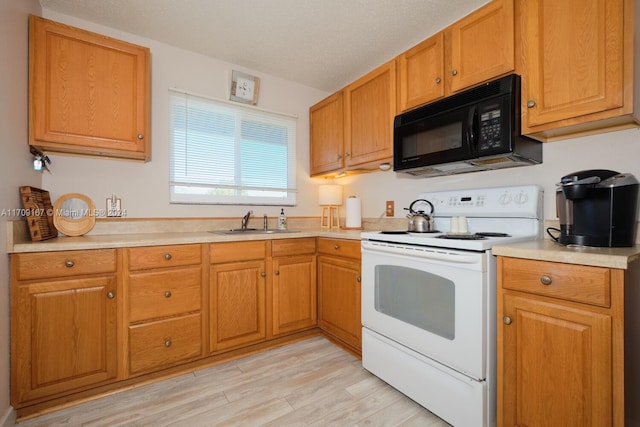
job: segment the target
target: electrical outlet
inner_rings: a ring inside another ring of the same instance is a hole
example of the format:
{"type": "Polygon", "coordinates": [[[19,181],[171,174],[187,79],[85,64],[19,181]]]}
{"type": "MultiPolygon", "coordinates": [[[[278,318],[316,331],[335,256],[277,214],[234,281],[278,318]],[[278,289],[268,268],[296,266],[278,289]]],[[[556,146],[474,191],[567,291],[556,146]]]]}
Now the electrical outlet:
{"type": "Polygon", "coordinates": [[[386,201],[386,205],[385,210],[387,218],[388,217],[393,217],[394,215],[394,201],[386,201]]]}

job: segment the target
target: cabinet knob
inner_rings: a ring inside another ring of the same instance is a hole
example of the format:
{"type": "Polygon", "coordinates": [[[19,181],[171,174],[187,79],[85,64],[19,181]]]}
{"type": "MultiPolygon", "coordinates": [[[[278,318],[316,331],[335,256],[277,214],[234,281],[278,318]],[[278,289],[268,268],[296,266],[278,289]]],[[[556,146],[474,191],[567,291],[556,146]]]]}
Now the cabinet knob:
{"type": "Polygon", "coordinates": [[[337,157],[338,160],[342,159],[342,155],[338,154],[337,157]]]}
{"type": "Polygon", "coordinates": [[[442,83],[441,82],[441,78],[440,77],[436,77],[435,79],[435,83],[438,84],[442,83]]]}
{"type": "Polygon", "coordinates": [[[459,72],[455,69],[453,69],[452,71],[451,69],[451,74],[452,76],[456,76],[458,73],[459,72]]]}
{"type": "Polygon", "coordinates": [[[73,260],[66,260],[64,264],[66,268],[72,268],[75,264],[73,260]]]}
{"type": "Polygon", "coordinates": [[[356,279],[356,280],[359,284],[361,282],[361,278],[359,275],[356,279]]]}
{"type": "Polygon", "coordinates": [[[165,260],[167,260],[168,261],[172,259],[172,255],[170,253],[166,253],[164,256],[165,260]]]}
{"type": "Polygon", "coordinates": [[[108,299],[114,299],[115,297],[115,293],[113,291],[109,291],[106,296],[107,296],[108,299]]]}
{"type": "Polygon", "coordinates": [[[262,272],[260,273],[261,277],[266,277],[266,272],[262,272]]]}
{"type": "Polygon", "coordinates": [[[546,275],[542,275],[544,276],[541,276],[540,281],[543,285],[550,285],[552,282],[552,278],[546,275]]]}
{"type": "Polygon", "coordinates": [[[532,108],[535,107],[536,103],[534,100],[529,100],[526,105],[527,105],[528,108],[532,108]]]}
{"type": "Polygon", "coordinates": [[[349,151],[348,153],[347,151],[345,154],[345,157],[349,157],[350,155],[349,151]]]}
{"type": "Polygon", "coordinates": [[[512,319],[508,316],[504,316],[503,319],[503,323],[506,325],[510,325],[512,323],[512,319]]]}
{"type": "Polygon", "coordinates": [[[334,246],[334,250],[337,250],[341,247],[337,244],[335,245],[334,246]]]}
{"type": "Polygon", "coordinates": [[[144,136],[142,133],[138,133],[137,136],[138,139],[141,140],[145,137],[144,136]]]}
{"type": "Polygon", "coordinates": [[[277,277],[280,273],[279,271],[275,271],[274,273],[277,277]]]}
{"type": "Polygon", "coordinates": [[[172,343],[173,342],[169,339],[167,339],[164,343],[165,347],[169,348],[170,346],[171,348],[172,343]]]}
{"type": "Polygon", "coordinates": [[[171,291],[166,291],[164,294],[164,295],[166,298],[170,298],[172,295],[171,291]]]}

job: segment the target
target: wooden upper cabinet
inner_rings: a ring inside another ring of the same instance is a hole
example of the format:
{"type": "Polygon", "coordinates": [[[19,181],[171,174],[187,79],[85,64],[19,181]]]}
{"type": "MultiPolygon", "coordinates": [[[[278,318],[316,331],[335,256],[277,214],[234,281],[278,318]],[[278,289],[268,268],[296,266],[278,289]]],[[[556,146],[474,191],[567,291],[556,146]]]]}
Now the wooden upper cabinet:
{"type": "Polygon", "coordinates": [[[500,75],[513,71],[515,67],[514,46],[514,11],[513,0],[495,0],[450,26],[445,32],[446,37],[450,43],[450,61],[447,70],[451,77],[451,91],[455,92],[494,78],[500,75]]]}
{"type": "Polygon", "coordinates": [[[310,174],[313,176],[340,169],[344,166],[343,148],[344,146],[344,120],[343,93],[341,91],[334,94],[310,108],[310,174]]]}
{"type": "Polygon", "coordinates": [[[515,56],[514,5],[513,0],[495,0],[398,56],[398,69],[399,111],[405,111],[511,72],[515,69],[515,56]]]}
{"type": "Polygon", "coordinates": [[[363,165],[371,162],[390,161],[393,155],[393,121],[397,112],[396,105],[396,61],[392,60],[381,66],[344,88],[345,104],[345,163],[347,167],[363,165]]]}
{"type": "Polygon", "coordinates": [[[29,40],[29,93],[29,143],[44,151],[69,153],[142,160],[148,160],[150,155],[150,92],[149,49],[31,15],[30,19],[29,40]]]}
{"type": "Polygon", "coordinates": [[[399,110],[404,111],[442,97],[445,95],[444,72],[444,33],[440,32],[429,38],[405,52],[398,57],[398,66],[399,110]]]}
{"type": "Polygon", "coordinates": [[[567,0],[559,2],[552,0],[529,0],[520,2],[521,14],[520,19],[522,43],[522,129],[523,133],[534,133],[543,131],[541,135],[547,137],[590,130],[610,125],[619,126],[624,120],[619,117],[625,115],[629,116],[633,111],[633,0],[567,0]],[[609,119],[609,123],[600,121],[602,119],[609,119]]]}

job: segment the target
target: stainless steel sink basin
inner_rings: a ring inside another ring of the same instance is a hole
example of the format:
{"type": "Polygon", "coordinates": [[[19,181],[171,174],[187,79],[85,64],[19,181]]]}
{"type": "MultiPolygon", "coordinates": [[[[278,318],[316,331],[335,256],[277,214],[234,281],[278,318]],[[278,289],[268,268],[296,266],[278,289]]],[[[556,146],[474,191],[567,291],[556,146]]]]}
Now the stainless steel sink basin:
{"type": "Polygon", "coordinates": [[[242,229],[222,230],[210,231],[213,233],[227,235],[232,235],[255,234],[273,234],[292,233],[296,233],[300,230],[294,230],[268,229],[266,230],[262,229],[246,228],[248,229],[242,229]]]}

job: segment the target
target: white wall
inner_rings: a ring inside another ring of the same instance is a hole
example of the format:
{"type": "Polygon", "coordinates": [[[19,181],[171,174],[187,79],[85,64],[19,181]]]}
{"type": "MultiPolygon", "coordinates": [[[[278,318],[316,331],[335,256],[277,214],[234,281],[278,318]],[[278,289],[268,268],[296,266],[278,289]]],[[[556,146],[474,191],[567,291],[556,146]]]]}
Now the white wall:
{"type": "Polygon", "coordinates": [[[40,7],[37,0],[0,0],[0,166],[0,246],[0,425],[12,423],[12,412],[9,405],[9,357],[10,353],[9,322],[9,298],[10,294],[8,257],[6,253],[6,221],[20,219],[7,214],[13,209],[21,208],[18,186],[26,185],[41,187],[41,174],[33,171],[28,145],[27,123],[28,107],[28,13],[40,14],[40,7]]]}
{"type": "MultiPolygon", "coordinates": [[[[98,209],[105,208],[105,199],[115,194],[122,199],[122,206],[130,217],[187,217],[242,216],[249,207],[241,206],[183,205],[169,204],[169,162],[168,89],[173,87],[220,99],[228,99],[231,71],[235,69],[255,75],[261,78],[258,106],[273,111],[297,115],[298,205],[285,210],[289,216],[319,215],[317,207],[317,189],[309,175],[308,143],[309,139],[308,111],[309,106],[326,97],[328,93],[252,70],[248,70],[223,61],[210,58],[161,43],[46,10],[43,17],[148,47],[151,51],[152,112],[151,161],[147,163],[52,155],[51,174],[43,174],[43,188],[49,190],[53,200],[66,193],[76,192],[85,194],[91,198],[98,209]]],[[[281,211],[278,207],[252,207],[257,215],[267,214],[274,217],[281,211]]]]}

